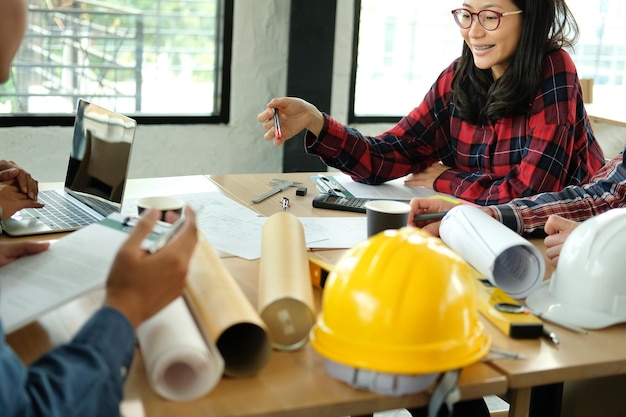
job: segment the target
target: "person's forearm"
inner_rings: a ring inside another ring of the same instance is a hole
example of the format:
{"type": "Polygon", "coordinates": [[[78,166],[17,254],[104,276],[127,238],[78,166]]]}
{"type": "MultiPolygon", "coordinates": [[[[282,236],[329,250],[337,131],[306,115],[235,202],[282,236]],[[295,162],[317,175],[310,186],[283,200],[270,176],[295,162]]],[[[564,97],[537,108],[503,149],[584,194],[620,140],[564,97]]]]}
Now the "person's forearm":
{"type": "Polygon", "coordinates": [[[324,118],[322,113],[318,109],[313,106],[312,107],[309,113],[309,122],[307,125],[307,130],[317,137],[319,137],[324,125],[324,118]]]}
{"type": "Polygon", "coordinates": [[[4,354],[9,350],[0,351],[0,408],[9,415],[57,415],[66,417],[81,416],[110,416],[119,414],[119,405],[123,395],[122,387],[134,353],[135,338],[133,329],[125,318],[117,311],[105,308],[95,314],[69,343],[62,345],[47,353],[26,369],[15,355],[4,354]],[[4,377],[13,379],[9,383],[4,377]]]}
{"type": "Polygon", "coordinates": [[[527,198],[517,198],[506,204],[491,206],[486,208],[494,217],[511,229],[520,234],[532,232],[543,227],[550,215],[555,214],[571,220],[582,221],[592,216],[614,208],[626,206],[626,168],[623,162],[623,154],[618,154],[594,175],[591,183],[583,186],[569,186],[558,192],[541,193],[527,198]]]}

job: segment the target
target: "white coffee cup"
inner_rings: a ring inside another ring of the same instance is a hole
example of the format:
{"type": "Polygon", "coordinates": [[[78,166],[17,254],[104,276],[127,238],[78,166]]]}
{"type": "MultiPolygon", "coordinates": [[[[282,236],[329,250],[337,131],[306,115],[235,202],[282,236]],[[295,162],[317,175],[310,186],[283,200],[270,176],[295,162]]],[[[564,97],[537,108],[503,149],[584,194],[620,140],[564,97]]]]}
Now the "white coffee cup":
{"type": "Polygon", "coordinates": [[[166,212],[171,211],[181,215],[184,204],[184,201],[174,197],[168,196],[151,196],[149,197],[142,197],[137,200],[137,204],[138,214],[141,215],[144,210],[150,208],[154,208],[161,211],[160,220],[165,221],[166,212]]]}
{"type": "Polygon", "coordinates": [[[365,205],[367,221],[367,235],[370,237],[385,230],[392,229],[398,229],[407,225],[410,208],[409,204],[402,202],[390,200],[373,200],[367,202],[365,205]]]}

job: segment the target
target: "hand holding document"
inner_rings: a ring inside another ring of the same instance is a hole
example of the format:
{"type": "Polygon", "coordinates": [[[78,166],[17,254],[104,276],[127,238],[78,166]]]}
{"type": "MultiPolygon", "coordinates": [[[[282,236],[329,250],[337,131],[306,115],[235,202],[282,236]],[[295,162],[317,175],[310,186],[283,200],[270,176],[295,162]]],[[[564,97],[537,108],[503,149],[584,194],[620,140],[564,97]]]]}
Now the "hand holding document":
{"type": "MultiPolygon", "coordinates": [[[[271,345],[265,324],[206,240],[201,238],[192,257],[185,294],[186,299],[179,298],[138,327],[137,336],[148,374],[149,381],[156,393],[169,400],[185,401],[200,397],[211,391],[224,374],[231,376],[249,376],[259,371],[269,361],[271,345]]],[[[45,313],[105,284],[107,276],[119,247],[125,242],[134,224],[133,220],[116,213],[97,223],[87,226],[60,239],[46,251],[39,254],[19,259],[3,267],[0,277],[0,311],[5,331],[9,333],[35,320],[45,313]]],[[[158,225],[141,245],[148,249],[172,226],[158,225]]]]}
{"type": "Polygon", "coordinates": [[[460,255],[494,285],[500,288],[516,300],[524,298],[540,285],[545,275],[545,261],[540,251],[531,243],[488,215],[479,208],[462,204],[451,209],[441,222],[440,231],[440,236],[443,241],[460,255]]]}
{"type": "Polygon", "coordinates": [[[109,222],[106,218],[103,222],[94,224],[74,232],[53,243],[48,250],[39,254],[18,259],[3,267],[0,276],[0,314],[2,318],[5,332],[10,333],[30,323],[49,311],[94,289],[103,287],[116,252],[129,235],[121,231],[124,227],[121,221],[109,222]],[[109,227],[112,223],[117,227],[109,227]]]}

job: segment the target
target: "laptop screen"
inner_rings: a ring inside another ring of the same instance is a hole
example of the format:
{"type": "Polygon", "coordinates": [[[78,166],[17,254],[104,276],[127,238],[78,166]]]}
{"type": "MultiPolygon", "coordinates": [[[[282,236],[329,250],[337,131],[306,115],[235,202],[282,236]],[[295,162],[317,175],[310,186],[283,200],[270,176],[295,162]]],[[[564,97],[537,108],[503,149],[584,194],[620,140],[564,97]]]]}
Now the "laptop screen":
{"type": "Polygon", "coordinates": [[[71,150],[65,182],[66,191],[74,191],[73,195],[77,195],[84,197],[93,197],[97,200],[110,202],[117,207],[121,207],[128,171],[132,145],[136,128],[136,121],[130,118],[95,105],[81,98],[78,102],[71,150]]]}

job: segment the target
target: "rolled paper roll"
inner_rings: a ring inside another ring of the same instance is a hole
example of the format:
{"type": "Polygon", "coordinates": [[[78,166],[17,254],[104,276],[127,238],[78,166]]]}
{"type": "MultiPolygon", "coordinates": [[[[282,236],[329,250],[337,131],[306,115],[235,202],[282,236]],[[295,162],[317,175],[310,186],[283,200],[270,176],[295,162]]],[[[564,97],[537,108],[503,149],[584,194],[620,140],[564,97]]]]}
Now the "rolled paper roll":
{"type": "Polygon", "coordinates": [[[515,299],[524,299],[543,282],[546,267],[544,257],[536,246],[481,210],[477,207],[466,205],[460,205],[451,209],[442,220],[440,227],[440,237],[448,246],[454,250],[479,272],[485,276],[491,284],[498,287],[515,299]]]}
{"type": "Polygon", "coordinates": [[[266,220],[262,230],[262,238],[259,283],[258,304],[261,317],[268,326],[274,348],[282,350],[295,350],[307,342],[309,332],[315,321],[313,295],[307,249],[302,223],[293,215],[286,212],[278,212],[266,220]]]}
{"type": "Polygon", "coordinates": [[[204,396],[212,390],[218,382],[223,374],[224,368],[224,361],[212,341],[203,339],[183,298],[179,297],[137,328],[137,337],[147,371],[149,381],[155,392],[164,398],[174,401],[188,401],[204,396]]]}
{"type": "Polygon", "coordinates": [[[190,264],[184,296],[196,319],[200,331],[215,343],[225,362],[224,374],[231,377],[241,377],[254,375],[266,365],[271,355],[271,345],[268,329],[256,310],[224,265],[206,238],[201,234],[190,264]]]}

